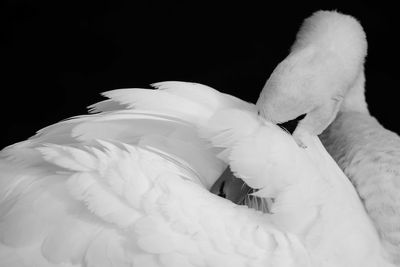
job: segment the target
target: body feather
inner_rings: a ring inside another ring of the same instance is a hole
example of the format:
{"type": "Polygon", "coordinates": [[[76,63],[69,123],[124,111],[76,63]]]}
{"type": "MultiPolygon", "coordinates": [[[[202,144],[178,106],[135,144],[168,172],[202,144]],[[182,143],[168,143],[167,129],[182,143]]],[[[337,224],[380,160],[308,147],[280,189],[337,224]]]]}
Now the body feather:
{"type": "Polygon", "coordinates": [[[351,111],[346,111],[340,112],[335,120],[321,136],[324,144],[328,151],[351,180],[364,203],[365,208],[372,219],[387,249],[391,253],[393,261],[400,265],[400,158],[400,137],[396,134],[382,127],[377,120],[368,114],[356,111],[351,111]]]}
{"type": "Polygon", "coordinates": [[[386,262],[377,234],[365,213],[354,189],[315,137],[308,136],[304,141],[308,146],[307,150],[298,147],[290,135],[257,115],[253,105],[220,93],[211,88],[187,83],[170,82],[158,84],[162,91],[126,90],[126,96],[122,90],[106,93],[111,99],[95,107],[98,114],[77,117],[46,128],[27,141],[9,147],[1,152],[0,171],[0,264],[8,266],[99,266],[103,267],[120,266],[324,266],[392,266],[386,262]],[[210,193],[208,189],[228,165],[248,183],[258,190],[258,197],[274,197],[273,214],[267,214],[235,204],[210,193]],[[156,104],[173,98],[172,106],[156,104]],[[198,114],[189,109],[194,102],[198,114]],[[241,122],[231,119],[233,113],[241,122]],[[201,98],[198,104],[193,96],[201,98]],[[180,106],[173,104],[187,101],[180,106]]]}

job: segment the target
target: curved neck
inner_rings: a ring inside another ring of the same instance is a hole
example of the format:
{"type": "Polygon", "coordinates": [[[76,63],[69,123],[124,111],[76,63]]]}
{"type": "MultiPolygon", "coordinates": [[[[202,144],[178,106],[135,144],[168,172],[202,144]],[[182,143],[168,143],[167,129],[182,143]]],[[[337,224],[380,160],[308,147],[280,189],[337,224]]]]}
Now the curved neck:
{"type": "Polygon", "coordinates": [[[340,111],[355,111],[363,113],[369,114],[367,103],[365,97],[365,80],[364,67],[365,66],[361,65],[359,73],[355,81],[346,94],[342,103],[340,111]]]}

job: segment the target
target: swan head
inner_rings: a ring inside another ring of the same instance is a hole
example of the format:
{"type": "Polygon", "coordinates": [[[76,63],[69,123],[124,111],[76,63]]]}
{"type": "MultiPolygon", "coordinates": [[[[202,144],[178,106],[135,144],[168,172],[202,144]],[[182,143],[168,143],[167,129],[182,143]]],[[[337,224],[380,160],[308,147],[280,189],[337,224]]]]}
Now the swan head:
{"type": "Polygon", "coordinates": [[[302,115],[306,115],[304,119],[299,123],[298,127],[311,134],[319,134],[332,122],[348,92],[352,89],[363,72],[364,59],[366,55],[367,45],[365,34],[359,22],[351,16],[329,11],[318,11],[305,20],[297,35],[296,41],[293,45],[290,53],[273,71],[266,83],[257,102],[257,107],[261,115],[272,122],[281,123],[294,119],[302,115]]]}

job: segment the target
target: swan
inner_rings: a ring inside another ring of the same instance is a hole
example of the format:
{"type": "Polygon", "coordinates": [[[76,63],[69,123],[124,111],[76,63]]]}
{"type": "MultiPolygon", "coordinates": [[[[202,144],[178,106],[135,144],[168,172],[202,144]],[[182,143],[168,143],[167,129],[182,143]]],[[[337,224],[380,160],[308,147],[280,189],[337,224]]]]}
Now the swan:
{"type": "Polygon", "coordinates": [[[300,137],[306,148],[299,147],[292,136],[258,114],[256,106],[203,85],[183,82],[164,82],[153,85],[158,90],[138,89],[122,89],[103,93],[108,99],[89,107],[91,114],[76,117],[44,128],[31,138],[3,149],[0,154],[0,266],[39,266],[43,267],[66,266],[272,266],[366,267],[391,267],[377,233],[366,213],[353,186],[324,148],[316,135],[304,134],[300,137]],[[260,198],[274,198],[269,214],[237,205],[208,191],[228,165],[234,173],[256,191],[254,195],[260,198]]]}
{"type": "MultiPolygon", "coordinates": [[[[366,36],[360,23],[354,17],[334,11],[316,11],[309,17],[305,19],[298,32],[289,54],[272,72],[261,92],[257,104],[261,116],[274,123],[286,125],[289,121],[299,121],[294,130],[293,135],[297,143],[302,146],[301,137],[303,133],[318,135],[322,133],[334,119],[343,102],[347,102],[347,106],[353,106],[360,110],[367,110],[362,85],[364,78],[363,66],[367,50],[366,36]]],[[[237,203],[241,202],[251,206],[260,206],[252,200],[247,197],[247,193],[252,190],[239,179],[235,179],[234,175],[228,169],[212,188],[212,192],[225,197],[237,203]]],[[[268,210],[268,203],[261,202],[264,210],[268,210]]]]}
{"type": "MultiPolygon", "coordinates": [[[[317,11],[304,22],[288,57],[277,66],[263,89],[259,101],[260,110],[264,117],[276,122],[286,122],[306,113],[294,132],[294,136],[300,136],[305,132],[313,134],[321,134],[321,139],[326,148],[352,182],[364,203],[365,208],[372,220],[393,262],[400,266],[400,139],[398,135],[386,129],[369,113],[365,96],[365,84],[364,63],[367,52],[366,36],[359,22],[351,16],[332,11],[317,11]]],[[[224,182],[227,186],[221,190],[225,191],[229,199],[240,199],[240,194],[232,182],[224,182]]],[[[227,176],[226,180],[230,181],[231,177],[227,176]]]]}

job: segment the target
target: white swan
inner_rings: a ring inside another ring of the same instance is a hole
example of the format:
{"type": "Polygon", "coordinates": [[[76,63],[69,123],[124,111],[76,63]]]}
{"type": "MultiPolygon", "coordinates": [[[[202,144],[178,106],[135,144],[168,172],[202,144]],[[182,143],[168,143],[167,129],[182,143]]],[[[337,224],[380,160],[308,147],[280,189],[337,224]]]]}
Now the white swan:
{"type": "MultiPolygon", "coordinates": [[[[278,123],[288,122],[305,115],[299,122],[293,134],[300,146],[303,132],[315,135],[320,134],[334,119],[342,103],[346,101],[347,105],[362,110],[367,110],[364,95],[363,87],[364,78],[363,65],[367,50],[367,44],[365,34],[359,22],[351,16],[332,11],[317,11],[305,20],[299,31],[295,42],[292,46],[290,53],[273,71],[260,94],[257,105],[261,115],[271,121],[278,123]]],[[[219,192],[227,198],[235,202],[246,200],[248,205],[258,205],[251,200],[244,198],[249,189],[243,183],[234,178],[228,170],[217,182],[212,189],[215,193],[219,192]]]]}
{"type": "Polygon", "coordinates": [[[385,129],[369,114],[364,93],[364,61],[367,51],[367,45],[365,35],[361,26],[354,18],[336,12],[318,11],[306,20],[301,29],[289,56],[277,66],[261,93],[260,104],[262,114],[274,121],[283,122],[306,113],[305,117],[299,124],[293,135],[300,135],[304,132],[319,134],[335,119],[322,136],[323,143],[331,154],[354,184],[385,245],[386,250],[391,253],[392,261],[400,266],[400,136],[385,129]]]}
{"type": "Polygon", "coordinates": [[[101,113],[77,117],[45,128],[29,140],[8,147],[1,152],[0,173],[0,266],[221,266],[311,266],[364,267],[389,266],[377,234],[363,208],[354,188],[315,136],[304,134],[301,140],[308,148],[300,148],[289,134],[258,116],[255,106],[202,85],[177,82],[166,82],[154,85],[160,90],[133,89],[112,91],[104,94],[111,99],[95,104],[91,109],[101,113]],[[227,165],[251,187],[258,189],[258,197],[273,197],[272,214],[264,214],[213,195],[208,190],[227,165]]]}

